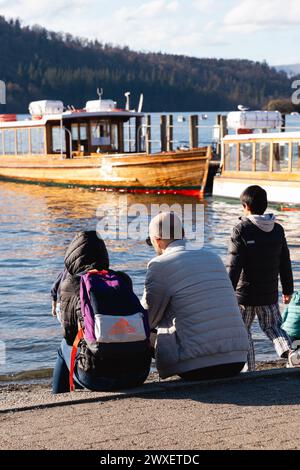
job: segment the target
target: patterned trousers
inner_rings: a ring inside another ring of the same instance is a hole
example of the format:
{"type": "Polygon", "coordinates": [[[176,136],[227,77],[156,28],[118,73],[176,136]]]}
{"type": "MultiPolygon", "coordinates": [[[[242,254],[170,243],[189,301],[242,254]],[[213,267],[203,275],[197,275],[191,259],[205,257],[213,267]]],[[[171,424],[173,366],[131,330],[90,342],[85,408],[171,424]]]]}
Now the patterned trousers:
{"type": "Polygon", "coordinates": [[[291,340],[285,331],[281,329],[282,319],[278,304],[267,306],[246,306],[240,305],[240,309],[248,334],[250,345],[248,356],[248,371],[255,371],[255,357],[254,346],[251,331],[252,324],[256,316],[257,316],[261,329],[265,334],[273,343],[275,349],[279,357],[283,357],[291,348],[291,340]]]}

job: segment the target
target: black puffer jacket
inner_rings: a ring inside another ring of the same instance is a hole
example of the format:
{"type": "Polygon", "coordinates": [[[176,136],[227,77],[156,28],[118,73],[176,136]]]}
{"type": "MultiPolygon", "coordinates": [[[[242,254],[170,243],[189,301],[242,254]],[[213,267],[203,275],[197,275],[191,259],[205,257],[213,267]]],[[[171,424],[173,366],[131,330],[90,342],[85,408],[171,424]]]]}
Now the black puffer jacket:
{"type": "Polygon", "coordinates": [[[77,234],[69,246],[65,256],[65,267],[68,273],[62,281],[60,288],[60,306],[64,336],[68,344],[72,345],[77,334],[78,330],[78,321],[82,322],[80,299],[80,279],[79,274],[92,269],[104,270],[109,268],[109,257],[103,240],[99,239],[95,231],[81,232],[77,234]]]}
{"type": "Polygon", "coordinates": [[[227,264],[228,271],[240,305],[253,306],[262,306],[276,304],[278,301],[278,280],[280,276],[282,286],[283,294],[288,295],[294,294],[293,277],[289,250],[287,244],[283,227],[275,222],[272,230],[268,232],[264,231],[247,218],[242,218],[240,223],[234,227],[231,238],[228,255],[227,264]]]}
{"type": "MultiPolygon", "coordinates": [[[[99,239],[95,231],[89,232],[82,232],[77,235],[68,247],[65,257],[65,267],[68,272],[62,281],[60,288],[60,303],[61,315],[65,339],[70,346],[74,344],[73,343],[78,331],[78,322],[84,327],[81,310],[80,293],[80,278],[79,274],[93,269],[102,270],[109,270],[109,257],[103,240],[99,239]]],[[[98,375],[117,377],[123,374],[134,374],[147,371],[150,366],[150,350],[148,350],[141,341],[141,354],[137,357],[132,357],[129,352],[124,361],[120,361],[120,356],[104,358],[103,354],[99,355],[94,355],[83,340],[81,343],[78,365],[83,371],[98,375]]],[[[117,272],[128,284],[132,289],[132,282],[129,276],[122,272],[117,272]]]]}

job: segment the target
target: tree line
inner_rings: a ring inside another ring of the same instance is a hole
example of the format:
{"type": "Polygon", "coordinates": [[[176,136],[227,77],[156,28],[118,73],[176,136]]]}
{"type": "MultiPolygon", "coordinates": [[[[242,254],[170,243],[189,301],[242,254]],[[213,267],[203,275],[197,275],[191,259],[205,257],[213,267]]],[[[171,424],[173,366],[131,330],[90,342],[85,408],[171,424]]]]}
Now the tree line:
{"type": "Polygon", "coordinates": [[[66,104],[81,108],[87,100],[96,99],[96,90],[99,86],[104,89],[104,97],[116,100],[120,108],[124,106],[124,91],[131,91],[133,100],[132,105],[137,106],[139,94],[145,93],[144,109],[149,112],[158,111],[225,111],[235,109],[240,102],[254,109],[261,109],[271,100],[282,98],[288,99],[291,94],[291,82],[284,72],[280,72],[264,63],[238,59],[228,60],[209,58],[202,59],[185,56],[160,53],[142,53],[133,51],[126,47],[120,47],[76,37],[66,33],[53,32],[39,26],[23,26],[19,20],[8,20],[0,16],[0,80],[6,81],[7,91],[7,99],[6,112],[27,113],[29,101],[44,99],[60,99],[66,104]]]}

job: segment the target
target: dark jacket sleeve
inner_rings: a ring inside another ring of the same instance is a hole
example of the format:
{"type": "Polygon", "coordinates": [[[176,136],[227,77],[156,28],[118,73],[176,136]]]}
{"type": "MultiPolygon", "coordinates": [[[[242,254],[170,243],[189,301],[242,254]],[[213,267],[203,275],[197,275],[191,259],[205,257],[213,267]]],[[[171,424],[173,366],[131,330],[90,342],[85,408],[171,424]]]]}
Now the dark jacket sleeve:
{"type": "Polygon", "coordinates": [[[234,289],[237,287],[240,277],[244,265],[245,253],[246,248],[239,229],[238,227],[234,227],[229,244],[227,260],[226,264],[228,272],[230,278],[234,289]]]}
{"type": "Polygon", "coordinates": [[[62,280],[60,287],[61,316],[64,335],[68,345],[72,345],[77,334],[78,330],[78,320],[82,323],[81,305],[80,298],[80,276],[75,276],[67,275],[67,277],[62,280]]]}
{"type": "Polygon", "coordinates": [[[284,235],[284,240],[281,253],[280,264],[280,277],[282,289],[284,295],[292,295],[294,291],[294,287],[292,267],[291,262],[289,249],[287,243],[285,236],[284,235]]]}
{"type": "Polygon", "coordinates": [[[62,323],[63,333],[65,339],[68,345],[72,346],[74,342],[78,332],[78,320],[83,328],[84,324],[81,312],[81,308],[80,297],[79,297],[74,298],[71,304],[70,303],[70,308],[66,315],[64,315],[62,323]]]}
{"type": "Polygon", "coordinates": [[[63,277],[64,271],[62,271],[58,276],[54,283],[53,284],[51,290],[51,296],[53,301],[57,301],[59,290],[60,285],[63,277]]]}

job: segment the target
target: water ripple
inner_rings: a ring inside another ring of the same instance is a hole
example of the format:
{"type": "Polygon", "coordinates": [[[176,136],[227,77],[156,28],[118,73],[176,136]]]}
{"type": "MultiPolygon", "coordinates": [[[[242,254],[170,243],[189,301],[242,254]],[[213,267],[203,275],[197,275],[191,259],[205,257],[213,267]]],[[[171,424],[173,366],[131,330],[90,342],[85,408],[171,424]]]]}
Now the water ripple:
{"type": "MultiPolygon", "coordinates": [[[[0,339],[5,342],[7,360],[5,365],[0,366],[0,374],[11,373],[53,366],[57,348],[61,339],[60,328],[56,320],[52,318],[50,310],[50,290],[52,282],[62,268],[65,249],[77,230],[96,229],[96,208],[103,203],[119,204],[119,194],[94,192],[84,190],[53,188],[0,182],[0,189],[0,312],[1,316],[0,339]]],[[[225,260],[229,235],[241,212],[239,203],[210,199],[205,202],[205,242],[207,247],[219,254],[225,260]]],[[[107,243],[113,268],[126,271],[133,279],[137,295],[142,294],[147,263],[153,255],[153,251],[143,242],[127,241],[110,241],[107,243]]],[[[285,227],[291,251],[296,281],[296,288],[300,289],[300,252],[299,232],[300,228],[299,213],[279,213],[274,210],[285,227]]],[[[155,196],[128,196],[128,203],[144,203],[150,208],[150,204],[199,203],[197,199],[168,196],[163,197],[155,196]]],[[[262,334],[255,323],[254,334],[257,344],[258,359],[269,359],[274,358],[273,346],[262,334]]]]}

